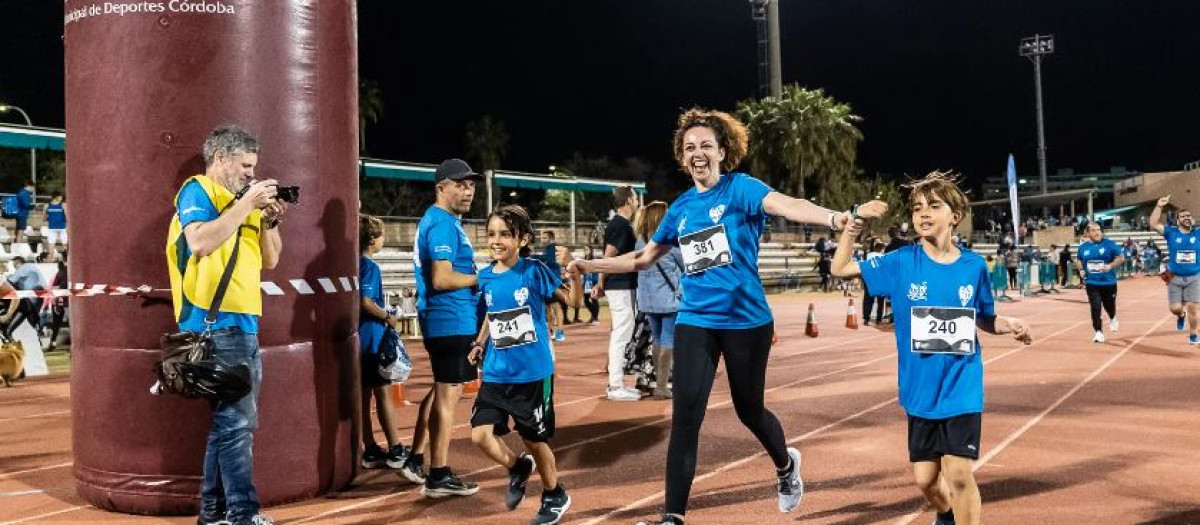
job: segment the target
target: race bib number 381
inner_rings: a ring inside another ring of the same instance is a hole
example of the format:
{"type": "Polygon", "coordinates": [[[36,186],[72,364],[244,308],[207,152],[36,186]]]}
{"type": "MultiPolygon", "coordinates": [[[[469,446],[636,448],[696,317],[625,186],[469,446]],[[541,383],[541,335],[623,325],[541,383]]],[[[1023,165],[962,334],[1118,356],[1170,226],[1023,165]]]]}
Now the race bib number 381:
{"type": "Polygon", "coordinates": [[[911,351],[917,353],[938,354],[970,355],[975,353],[976,326],[975,322],[976,312],[974,308],[934,307],[911,307],[911,351]]]}
{"type": "Polygon", "coordinates": [[[526,305],[518,308],[499,312],[489,312],[487,315],[490,333],[494,348],[499,349],[536,342],[537,338],[530,307],[526,305]]]}
{"type": "Polygon", "coordinates": [[[686,273],[693,274],[712,268],[727,265],[732,262],[732,256],[724,224],[717,225],[679,237],[680,248],[684,260],[686,273]]]}

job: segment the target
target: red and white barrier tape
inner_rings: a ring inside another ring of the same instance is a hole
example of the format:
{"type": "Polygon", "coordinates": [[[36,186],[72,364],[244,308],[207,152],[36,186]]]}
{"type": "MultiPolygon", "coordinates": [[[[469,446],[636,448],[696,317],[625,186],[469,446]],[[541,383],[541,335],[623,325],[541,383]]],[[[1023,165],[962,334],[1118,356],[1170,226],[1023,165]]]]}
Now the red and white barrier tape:
{"type": "MultiPolygon", "coordinates": [[[[18,290],[0,297],[0,299],[31,298],[87,297],[100,295],[119,296],[142,296],[157,293],[170,293],[170,288],[155,288],[149,285],[143,285],[135,287],[100,284],[71,283],[67,289],[58,289],[37,291],[29,290],[18,290]]],[[[285,282],[287,289],[272,281],[261,281],[262,294],[272,296],[283,296],[292,293],[299,295],[315,295],[357,292],[359,288],[358,277],[324,278],[313,279],[291,279],[285,282]],[[313,286],[310,281],[318,286],[313,286]]]]}

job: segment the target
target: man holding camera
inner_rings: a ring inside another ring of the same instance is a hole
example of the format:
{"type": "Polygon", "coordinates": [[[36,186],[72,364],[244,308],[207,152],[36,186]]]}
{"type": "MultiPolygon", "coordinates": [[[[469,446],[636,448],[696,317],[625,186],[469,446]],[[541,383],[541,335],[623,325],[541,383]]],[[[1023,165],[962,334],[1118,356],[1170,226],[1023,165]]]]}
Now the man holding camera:
{"type": "Polygon", "coordinates": [[[210,332],[214,358],[230,366],[247,365],[251,371],[251,393],[235,401],[214,401],[204,463],[199,525],[272,525],[271,517],[259,513],[260,505],[252,480],[252,432],[257,426],[257,398],[263,372],[257,337],[261,303],[261,270],[274,268],[280,260],[282,242],[278,227],[288,205],[277,198],[277,183],[273,180],[254,181],[260,144],[252,134],[236,126],[221,126],[212,131],[204,145],[205,173],[187,179],[177,195],[166,248],[176,320],[181,331],[199,333],[210,332]],[[215,297],[228,267],[232,268],[224,297],[215,297]],[[219,304],[213,324],[206,319],[210,305],[219,304]]]}

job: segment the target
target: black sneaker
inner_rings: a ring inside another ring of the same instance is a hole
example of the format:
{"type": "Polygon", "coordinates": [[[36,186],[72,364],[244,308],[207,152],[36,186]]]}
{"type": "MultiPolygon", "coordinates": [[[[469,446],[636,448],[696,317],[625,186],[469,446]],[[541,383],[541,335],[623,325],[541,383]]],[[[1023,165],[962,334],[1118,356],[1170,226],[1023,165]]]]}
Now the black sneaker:
{"type": "Polygon", "coordinates": [[[787,451],[791,460],[791,469],[785,474],[778,477],[777,493],[778,497],[778,507],[780,512],[787,513],[793,511],[800,503],[803,497],[804,487],[801,475],[801,454],[797,449],[789,447],[787,451]]]}
{"type": "Polygon", "coordinates": [[[571,498],[566,492],[562,484],[560,482],[556,491],[552,492],[543,492],[541,503],[539,510],[535,517],[530,521],[531,525],[552,525],[558,523],[569,508],[571,504],[571,498]]]}
{"type": "Polygon", "coordinates": [[[948,511],[944,513],[937,514],[933,525],[956,525],[952,509],[948,511]]]}
{"type": "Polygon", "coordinates": [[[244,518],[230,522],[233,525],[274,525],[274,522],[272,518],[265,514],[256,514],[248,518],[244,518]]]}
{"type": "Polygon", "coordinates": [[[415,453],[410,453],[403,465],[398,471],[399,475],[414,484],[425,484],[427,477],[423,468],[423,454],[415,453]]]}
{"type": "Polygon", "coordinates": [[[648,522],[640,521],[635,525],[684,525],[684,520],[681,518],[674,515],[664,514],[661,520],[648,522]]]}
{"type": "Polygon", "coordinates": [[[533,471],[536,465],[534,459],[526,453],[522,453],[518,458],[513,468],[509,470],[509,479],[506,497],[506,505],[509,511],[514,509],[525,499],[527,482],[533,471]]]}
{"type": "Polygon", "coordinates": [[[230,522],[225,517],[225,513],[221,512],[218,514],[208,514],[201,512],[197,519],[197,525],[230,525],[230,522]]]}
{"type": "MultiPolygon", "coordinates": [[[[452,496],[469,496],[475,494],[479,489],[478,484],[470,482],[464,482],[451,472],[450,472],[436,480],[432,475],[427,476],[421,491],[422,495],[429,498],[440,498],[452,496]]],[[[445,470],[449,471],[449,467],[445,470]]]]}
{"type": "Polygon", "coordinates": [[[386,454],[377,444],[371,444],[365,448],[361,458],[361,466],[366,469],[377,469],[385,466],[386,454]]]}
{"type": "Polygon", "coordinates": [[[409,449],[403,445],[399,444],[391,447],[385,457],[385,463],[387,467],[394,469],[400,469],[404,467],[410,453],[409,449]]]}

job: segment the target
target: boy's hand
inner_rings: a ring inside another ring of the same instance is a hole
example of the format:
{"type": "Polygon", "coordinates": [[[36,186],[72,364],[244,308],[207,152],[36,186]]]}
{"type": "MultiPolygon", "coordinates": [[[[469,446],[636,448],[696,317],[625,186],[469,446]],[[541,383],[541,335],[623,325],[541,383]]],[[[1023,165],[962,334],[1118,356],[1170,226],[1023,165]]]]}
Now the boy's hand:
{"type": "Polygon", "coordinates": [[[1011,333],[1016,340],[1028,345],[1032,343],[1032,335],[1028,326],[1020,319],[1009,317],[998,317],[997,322],[1003,326],[1003,329],[997,331],[1011,333]]]}
{"type": "Polygon", "coordinates": [[[480,366],[482,362],[484,347],[478,343],[474,343],[468,356],[468,361],[471,365],[476,366],[480,366]]]}

